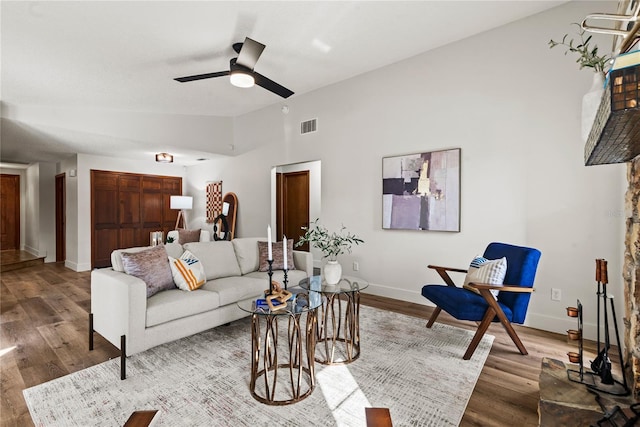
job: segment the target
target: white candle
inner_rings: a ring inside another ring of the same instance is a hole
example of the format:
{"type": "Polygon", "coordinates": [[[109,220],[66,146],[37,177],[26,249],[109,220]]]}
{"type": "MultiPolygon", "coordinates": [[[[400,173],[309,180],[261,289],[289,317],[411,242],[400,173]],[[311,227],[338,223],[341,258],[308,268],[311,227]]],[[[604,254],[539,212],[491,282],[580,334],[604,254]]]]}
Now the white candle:
{"type": "Polygon", "coordinates": [[[272,253],[272,247],[271,228],[269,224],[267,229],[268,245],[268,260],[273,260],[272,253]]]}
{"type": "Polygon", "coordinates": [[[229,212],[229,207],[230,207],[229,203],[225,202],[223,204],[222,211],[222,215],[227,216],[228,216],[229,212]]]}
{"type": "Polygon", "coordinates": [[[283,252],[284,262],[283,266],[284,270],[287,270],[287,240],[286,236],[283,236],[283,252]]]}

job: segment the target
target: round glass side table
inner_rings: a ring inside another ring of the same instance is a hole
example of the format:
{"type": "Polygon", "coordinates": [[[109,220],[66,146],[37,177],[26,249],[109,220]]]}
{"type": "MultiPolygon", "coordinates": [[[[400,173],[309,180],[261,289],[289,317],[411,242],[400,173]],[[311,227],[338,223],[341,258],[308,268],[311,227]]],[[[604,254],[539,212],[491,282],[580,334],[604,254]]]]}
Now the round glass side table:
{"type": "Polygon", "coordinates": [[[322,295],[311,291],[310,293],[294,293],[294,299],[287,301],[286,307],[273,311],[267,306],[258,305],[256,300],[245,300],[237,303],[239,308],[251,314],[251,334],[252,348],[250,390],[252,396],[261,403],[272,405],[285,405],[298,402],[309,396],[315,388],[315,370],[314,357],[316,340],[317,308],[322,305],[322,295]]]}
{"type": "Polygon", "coordinates": [[[368,287],[370,283],[360,278],[349,276],[342,276],[339,283],[335,285],[329,285],[319,276],[313,276],[303,280],[299,283],[300,287],[313,293],[314,291],[324,296],[324,302],[321,307],[319,319],[317,325],[317,344],[315,359],[318,363],[329,365],[334,364],[345,364],[353,362],[360,356],[360,338],[359,323],[360,291],[368,287]]]}

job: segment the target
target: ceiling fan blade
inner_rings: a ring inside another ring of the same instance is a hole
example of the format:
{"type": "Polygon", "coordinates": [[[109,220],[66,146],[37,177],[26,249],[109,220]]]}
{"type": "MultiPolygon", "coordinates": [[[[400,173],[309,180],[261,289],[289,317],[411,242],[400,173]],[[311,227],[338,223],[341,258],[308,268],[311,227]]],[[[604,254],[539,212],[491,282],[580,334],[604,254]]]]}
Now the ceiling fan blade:
{"type": "Polygon", "coordinates": [[[265,45],[246,37],[238,56],[237,60],[237,64],[241,65],[252,70],[260,56],[265,48],[265,45]]]}
{"type": "Polygon", "coordinates": [[[188,82],[192,81],[205,79],[218,77],[225,76],[229,74],[229,71],[221,71],[219,72],[209,73],[189,76],[177,78],[173,79],[179,82],[188,82]]]}
{"type": "Polygon", "coordinates": [[[288,98],[290,96],[294,94],[294,92],[273,81],[262,75],[256,72],[253,72],[256,84],[284,98],[288,98]]]}

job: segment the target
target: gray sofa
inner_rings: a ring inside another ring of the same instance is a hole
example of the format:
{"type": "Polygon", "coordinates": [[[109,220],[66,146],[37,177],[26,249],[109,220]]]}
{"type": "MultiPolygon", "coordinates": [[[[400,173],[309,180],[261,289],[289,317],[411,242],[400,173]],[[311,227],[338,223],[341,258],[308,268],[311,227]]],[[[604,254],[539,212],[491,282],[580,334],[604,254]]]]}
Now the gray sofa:
{"type": "MultiPolygon", "coordinates": [[[[206,276],[206,283],[198,289],[188,292],[177,288],[163,291],[147,298],[145,281],[124,272],[121,252],[136,252],[148,248],[133,248],[113,251],[112,256],[112,267],[91,271],[90,349],[93,349],[93,331],[97,332],[121,350],[121,378],[126,378],[125,357],[158,345],[185,337],[245,317],[248,313],[238,308],[237,302],[259,298],[269,286],[268,273],[258,271],[259,265],[258,241],[266,241],[266,238],[238,238],[231,241],[210,241],[181,244],[172,243],[165,246],[169,255],[177,259],[186,248],[202,262],[206,276]]],[[[300,280],[311,276],[313,271],[313,258],[309,252],[293,251],[295,269],[288,271],[289,286],[296,286],[300,280]]],[[[282,283],[284,271],[275,270],[272,279],[282,283]]]]}

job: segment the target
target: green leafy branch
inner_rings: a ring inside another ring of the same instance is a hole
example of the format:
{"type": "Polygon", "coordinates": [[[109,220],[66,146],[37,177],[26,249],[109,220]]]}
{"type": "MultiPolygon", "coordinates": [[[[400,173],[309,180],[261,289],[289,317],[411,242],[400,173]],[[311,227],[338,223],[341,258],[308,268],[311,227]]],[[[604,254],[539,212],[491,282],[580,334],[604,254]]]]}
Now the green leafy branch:
{"type": "Polygon", "coordinates": [[[548,42],[550,48],[553,48],[557,46],[562,46],[566,47],[565,54],[566,56],[569,52],[579,54],[576,63],[580,64],[580,69],[587,67],[588,68],[593,68],[595,72],[603,73],[606,66],[610,59],[609,55],[598,55],[598,48],[595,44],[592,48],[590,44],[593,35],[589,35],[585,40],[585,32],[579,24],[574,23],[571,25],[576,25],[579,29],[577,33],[580,37],[580,41],[575,41],[572,39],[567,42],[568,34],[565,34],[561,41],[557,42],[552,39],[548,42]]]}
{"type": "Polygon", "coordinates": [[[319,224],[319,219],[316,219],[310,227],[301,227],[306,232],[294,246],[299,247],[307,243],[311,244],[322,252],[324,258],[328,258],[331,260],[336,260],[337,256],[347,252],[351,254],[351,249],[352,245],[358,245],[365,242],[355,235],[349,232],[345,232],[346,228],[343,224],[339,232],[330,232],[323,226],[319,224]]]}

